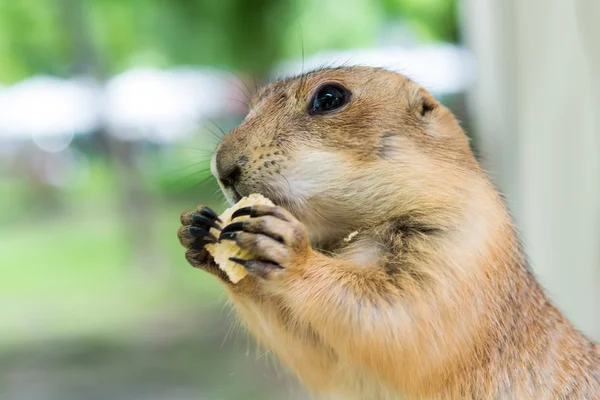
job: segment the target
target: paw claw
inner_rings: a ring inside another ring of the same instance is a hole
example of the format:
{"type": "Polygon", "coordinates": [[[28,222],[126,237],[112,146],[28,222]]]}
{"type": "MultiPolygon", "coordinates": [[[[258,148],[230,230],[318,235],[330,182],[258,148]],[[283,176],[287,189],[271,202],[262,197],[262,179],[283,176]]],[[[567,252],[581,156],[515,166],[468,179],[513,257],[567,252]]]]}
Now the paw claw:
{"type": "Polygon", "coordinates": [[[260,277],[266,279],[273,276],[273,273],[277,273],[283,269],[277,264],[270,262],[254,260],[245,260],[234,257],[228,259],[243,266],[247,269],[249,273],[260,277]]]}
{"type": "Polygon", "coordinates": [[[219,242],[223,240],[227,240],[236,241],[238,232],[236,231],[230,232],[232,231],[227,232],[223,231],[219,237],[218,240],[219,242]]]}
{"type": "Polygon", "coordinates": [[[212,220],[215,220],[222,223],[222,222],[218,216],[218,214],[210,208],[205,206],[199,211],[199,215],[200,214],[212,220]]]}
{"type": "Polygon", "coordinates": [[[239,231],[243,230],[244,226],[244,222],[235,222],[228,225],[224,228],[222,229],[221,234],[232,232],[239,231]]]}
{"type": "Polygon", "coordinates": [[[217,238],[211,233],[207,230],[196,226],[190,226],[188,229],[189,233],[192,237],[199,238],[205,238],[207,237],[213,240],[213,241],[217,241],[217,238]]]}
{"type": "Polygon", "coordinates": [[[246,216],[248,215],[252,217],[253,216],[252,213],[253,207],[251,206],[246,206],[248,207],[244,207],[240,208],[233,213],[231,217],[231,220],[241,216],[246,216]]]}
{"type": "Polygon", "coordinates": [[[201,214],[193,214],[192,217],[192,222],[195,224],[205,226],[210,226],[216,229],[220,230],[221,226],[217,223],[215,219],[211,219],[201,214]]]}
{"type": "Polygon", "coordinates": [[[199,251],[203,249],[206,244],[215,243],[213,240],[201,239],[197,239],[188,247],[191,249],[193,249],[199,251]]]}
{"type": "Polygon", "coordinates": [[[200,210],[196,211],[199,214],[201,214],[208,218],[222,222],[219,218],[219,214],[213,211],[213,209],[209,207],[205,206],[203,206],[200,210]]]}
{"type": "Polygon", "coordinates": [[[195,268],[203,270],[211,274],[216,276],[224,282],[227,283],[231,283],[225,272],[220,269],[215,263],[212,257],[205,249],[199,250],[195,250],[190,247],[186,252],[185,255],[186,260],[195,268]]]}
{"type": "Polygon", "coordinates": [[[234,257],[230,257],[229,260],[236,263],[241,265],[245,267],[250,261],[251,260],[246,260],[234,257]]]}

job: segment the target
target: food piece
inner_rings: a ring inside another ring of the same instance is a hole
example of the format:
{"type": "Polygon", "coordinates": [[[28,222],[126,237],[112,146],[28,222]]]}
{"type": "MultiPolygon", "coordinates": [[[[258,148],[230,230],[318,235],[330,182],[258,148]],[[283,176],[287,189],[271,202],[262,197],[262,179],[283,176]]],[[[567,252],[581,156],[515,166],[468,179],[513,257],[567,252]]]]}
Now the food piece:
{"type": "Polygon", "coordinates": [[[355,232],[350,233],[347,237],[343,239],[344,242],[349,243],[359,232],[357,231],[353,231],[355,232]]]}
{"type": "MultiPolygon", "coordinates": [[[[228,260],[231,257],[248,260],[252,258],[252,254],[247,251],[240,248],[235,242],[228,240],[224,240],[214,244],[207,244],[205,247],[209,253],[213,256],[214,260],[221,270],[225,272],[232,283],[237,283],[247,275],[247,272],[243,266],[228,260]]],[[[261,204],[274,206],[274,204],[267,198],[259,194],[252,194],[243,198],[237,203],[223,212],[219,217],[222,222],[222,227],[227,226],[231,221],[232,214],[237,210],[244,207],[261,204]]],[[[210,232],[218,238],[220,233],[216,228],[211,228],[210,232]]],[[[236,218],[236,222],[249,218],[249,216],[241,216],[236,218]]]]}

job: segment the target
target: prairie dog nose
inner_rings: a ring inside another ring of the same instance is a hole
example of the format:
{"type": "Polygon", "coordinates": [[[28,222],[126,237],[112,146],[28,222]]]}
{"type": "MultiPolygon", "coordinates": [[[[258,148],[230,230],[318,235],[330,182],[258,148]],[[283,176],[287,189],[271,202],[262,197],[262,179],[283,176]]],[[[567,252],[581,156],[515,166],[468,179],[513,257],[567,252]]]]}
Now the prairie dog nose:
{"type": "Polygon", "coordinates": [[[228,156],[219,154],[220,152],[216,156],[216,167],[217,177],[224,185],[228,186],[232,186],[239,181],[242,173],[242,166],[246,164],[248,160],[247,156],[228,157],[228,156]]]}
{"type": "Polygon", "coordinates": [[[236,183],[239,178],[241,174],[241,168],[237,165],[230,165],[223,169],[219,170],[219,179],[227,186],[232,186],[236,183]]]}

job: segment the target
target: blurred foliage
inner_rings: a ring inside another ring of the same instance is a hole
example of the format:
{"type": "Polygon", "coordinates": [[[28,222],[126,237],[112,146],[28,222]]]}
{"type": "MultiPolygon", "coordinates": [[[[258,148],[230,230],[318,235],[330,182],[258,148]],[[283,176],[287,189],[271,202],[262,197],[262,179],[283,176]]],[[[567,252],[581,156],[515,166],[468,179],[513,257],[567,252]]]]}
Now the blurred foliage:
{"type": "Polygon", "coordinates": [[[11,83],[37,73],[43,73],[64,76],[81,71],[77,63],[95,66],[101,73],[112,74],[137,64],[164,67],[177,64],[215,65],[263,78],[274,62],[285,57],[299,58],[304,50],[308,54],[324,49],[368,46],[375,42],[380,32],[382,20],[404,20],[424,41],[456,41],[458,37],[455,14],[456,0],[218,0],[0,0],[0,78],[1,83],[11,83]]]}
{"type": "Polygon", "coordinates": [[[404,15],[411,26],[416,30],[419,35],[426,40],[436,40],[452,42],[457,42],[459,39],[459,33],[457,21],[457,0],[381,0],[386,13],[390,15],[404,15]]]}
{"type": "Polygon", "coordinates": [[[56,8],[48,6],[47,1],[31,0],[16,1],[2,0],[0,4],[0,60],[0,82],[13,82],[27,76],[42,72],[62,75],[66,73],[64,60],[69,57],[70,51],[68,47],[69,39],[63,26],[59,22],[59,18],[56,8]]]}

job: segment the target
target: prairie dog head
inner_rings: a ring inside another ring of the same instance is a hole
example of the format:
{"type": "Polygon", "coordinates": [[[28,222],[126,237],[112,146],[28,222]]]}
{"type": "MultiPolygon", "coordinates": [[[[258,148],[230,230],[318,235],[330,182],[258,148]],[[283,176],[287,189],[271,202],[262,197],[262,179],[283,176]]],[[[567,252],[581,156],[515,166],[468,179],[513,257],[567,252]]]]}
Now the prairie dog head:
{"type": "Polygon", "coordinates": [[[452,114],[426,91],[403,75],[377,68],[363,67],[346,67],[314,71],[305,75],[273,83],[259,91],[251,102],[249,112],[242,124],[223,137],[213,156],[211,167],[229,201],[234,202],[243,196],[257,191],[288,209],[307,225],[311,235],[324,239],[331,239],[357,229],[397,217],[428,224],[447,223],[448,215],[459,207],[469,179],[478,168],[465,136],[452,114]]]}

